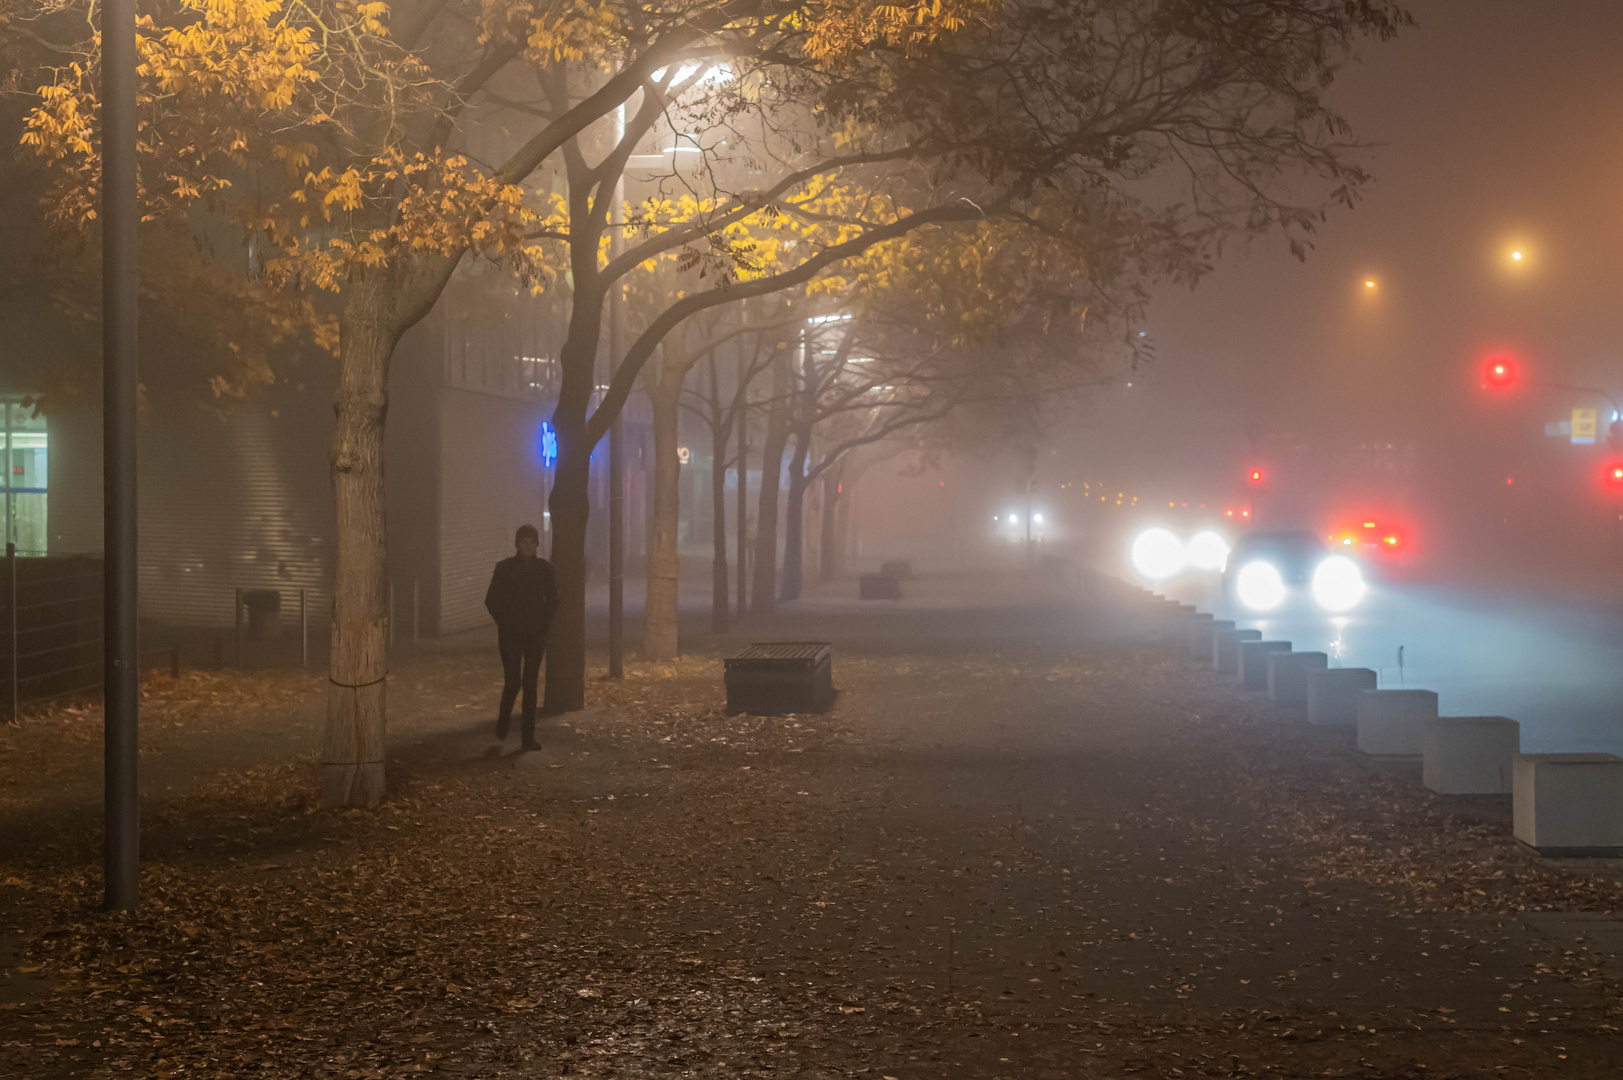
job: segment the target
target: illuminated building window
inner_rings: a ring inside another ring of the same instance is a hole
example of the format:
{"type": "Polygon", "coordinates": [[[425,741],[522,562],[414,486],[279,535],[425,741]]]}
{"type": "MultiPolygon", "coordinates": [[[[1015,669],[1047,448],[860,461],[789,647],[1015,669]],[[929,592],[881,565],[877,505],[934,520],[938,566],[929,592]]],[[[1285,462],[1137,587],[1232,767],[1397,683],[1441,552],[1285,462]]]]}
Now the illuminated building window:
{"type": "Polygon", "coordinates": [[[15,399],[0,400],[0,428],[4,428],[0,452],[5,460],[3,540],[15,545],[20,555],[45,555],[47,546],[47,469],[48,437],[44,416],[34,416],[34,409],[15,399]]]}

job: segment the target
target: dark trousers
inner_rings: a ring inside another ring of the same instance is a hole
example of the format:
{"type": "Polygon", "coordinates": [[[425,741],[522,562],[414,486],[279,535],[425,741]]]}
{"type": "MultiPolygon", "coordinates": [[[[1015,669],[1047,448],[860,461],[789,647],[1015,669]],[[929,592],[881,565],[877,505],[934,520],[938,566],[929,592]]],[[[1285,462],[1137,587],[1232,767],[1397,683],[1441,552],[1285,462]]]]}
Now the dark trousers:
{"type": "Polygon", "coordinates": [[[533,635],[498,629],[498,644],[504,672],[504,682],[499,715],[501,719],[510,719],[514,703],[522,690],[521,736],[525,743],[533,742],[537,705],[538,678],[545,645],[545,635],[533,635]]]}

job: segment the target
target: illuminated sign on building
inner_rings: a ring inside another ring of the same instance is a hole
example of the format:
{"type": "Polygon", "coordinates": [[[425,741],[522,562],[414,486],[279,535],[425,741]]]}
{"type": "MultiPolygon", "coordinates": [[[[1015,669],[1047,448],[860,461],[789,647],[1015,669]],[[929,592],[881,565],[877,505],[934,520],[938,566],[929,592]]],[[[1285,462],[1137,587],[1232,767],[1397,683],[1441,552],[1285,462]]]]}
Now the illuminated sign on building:
{"type": "Polygon", "coordinates": [[[551,467],[556,463],[558,452],[557,435],[549,421],[543,421],[541,427],[541,452],[542,462],[545,467],[551,467]]]}

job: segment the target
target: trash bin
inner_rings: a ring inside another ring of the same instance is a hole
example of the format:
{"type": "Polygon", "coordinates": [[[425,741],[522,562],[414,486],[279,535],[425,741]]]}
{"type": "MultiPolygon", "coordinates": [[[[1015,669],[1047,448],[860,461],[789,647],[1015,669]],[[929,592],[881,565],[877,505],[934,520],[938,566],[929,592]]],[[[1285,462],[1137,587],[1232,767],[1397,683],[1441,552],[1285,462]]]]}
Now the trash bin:
{"type": "Polygon", "coordinates": [[[281,594],[276,590],[245,590],[242,595],[242,602],[247,612],[247,632],[250,640],[267,640],[276,638],[280,620],[281,594]]]}

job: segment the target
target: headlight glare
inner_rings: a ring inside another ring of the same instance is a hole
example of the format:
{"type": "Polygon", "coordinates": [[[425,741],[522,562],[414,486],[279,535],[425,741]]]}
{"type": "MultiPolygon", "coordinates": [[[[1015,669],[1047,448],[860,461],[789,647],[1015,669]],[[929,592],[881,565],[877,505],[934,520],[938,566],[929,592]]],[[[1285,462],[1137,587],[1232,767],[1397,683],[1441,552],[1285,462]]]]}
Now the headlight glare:
{"type": "Polygon", "coordinates": [[[1329,612],[1344,612],[1356,606],[1365,596],[1367,588],[1357,564],[1345,556],[1336,555],[1328,558],[1319,564],[1313,575],[1312,590],[1316,603],[1329,612]]]}
{"type": "Polygon", "coordinates": [[[1189,542],[1187,548],[1188,561],[1194,569],[1202,571],[1220,571],[1224,569],[1230,552],[1229,546],[1219,534],[1209,529],[1196,534],[1189,542]]]}
{"type": "Polygon", "coordinates": [[[1254,611],[1268,611],[1278,607],[1285,601],[1287,589],[1280,573],[1271,563],[1258,561],[1247,564],[1240,569],[1235,580],[1235,594],[1243,605],[1254,611]]]}
{"type": "Polygon", "coordinates": [[[1146,530],[1135,538],[1131,547],[1130,556],[1133,567],[1143,577],[1150,580],[1160,580],[1174,576],[1183,569],[1186,559],[1184,546],[1177,536],[1165,529],[1157,527],[1146,530]]]}

